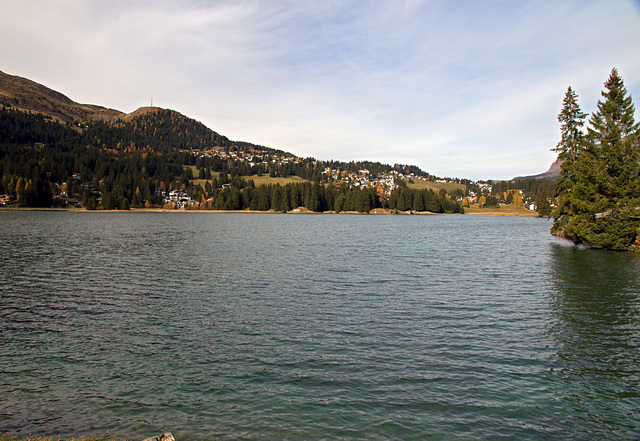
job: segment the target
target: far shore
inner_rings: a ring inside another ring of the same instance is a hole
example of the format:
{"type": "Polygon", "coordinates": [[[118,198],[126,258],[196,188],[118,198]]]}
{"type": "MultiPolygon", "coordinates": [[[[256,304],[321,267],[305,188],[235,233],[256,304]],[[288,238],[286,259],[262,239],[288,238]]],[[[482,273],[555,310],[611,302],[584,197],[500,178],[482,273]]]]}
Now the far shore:
{"type": "Polygon", "coordinates": [[[502,205],[498,208],[479,208],[476,204],[469,207],[464,207],[465,214],[499,216],[509,216],[532,217],[539,217],[538,211],[530,210],[522,206],[518,207],[511,205],[502,205]]]}
{"type": "MultiPolygon", "coordinates": [[[[438,213],[427,211],[397,211],[388,209],[378,208],[374,209],[367,213],[363,213],[355,211],[345,211],[338,213],[333,211],[317,212],[310,211],[304,207],[300,207],[286,212],[282,212],[273,210],[266,211],[248,210],[203,210],[195,209],[191,210],[183,209],[149,208],[132,208],[128,210],[87,210],[83,208],[51,207],[0,207],[0,211],[47,211],[70,212],[101,213],[219,213],[277,214],[339,214],[360,215],[441,215],[445,214],[449,215],[458,213],[438,213]]],[[[522,207],[481,208],[473,207],[465,207],[465,214],[470,215],[507,216],[534,217],[538,217],[538,213],[522,207]]]]}

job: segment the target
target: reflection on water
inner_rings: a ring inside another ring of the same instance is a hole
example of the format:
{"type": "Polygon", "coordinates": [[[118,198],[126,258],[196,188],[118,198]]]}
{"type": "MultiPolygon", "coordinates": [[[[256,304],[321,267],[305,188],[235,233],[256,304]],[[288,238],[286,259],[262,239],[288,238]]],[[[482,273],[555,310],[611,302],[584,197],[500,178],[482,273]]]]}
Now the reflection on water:
{"type": "Polygon", "coordinates": [[[573,409],[585,424],[594,424],[609,428],[612,434],[621,434],[619,430],[629,429],[633,430],[640,427],[640,334],[640,256],[629,253],[610,252],[551,244],[551,272],[552,276],[551,313],[555,319],[550,328],[551,335],[557,342],[557,356],[554,380],[559,381],[557,396],[573,409]],[[620,422],[620,415],[626,415],[628,420],[620,422]]]}

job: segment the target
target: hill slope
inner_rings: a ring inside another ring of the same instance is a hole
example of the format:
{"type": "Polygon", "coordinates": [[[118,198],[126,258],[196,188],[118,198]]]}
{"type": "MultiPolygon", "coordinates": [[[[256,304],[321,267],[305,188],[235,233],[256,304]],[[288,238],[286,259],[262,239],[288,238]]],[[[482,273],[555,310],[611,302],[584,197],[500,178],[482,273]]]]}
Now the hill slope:
{"type": "Polygon", "coordinates": [[[0,106],[16,110],[38,113],[55,120],[71,124],[105,123],[106,127],[95,126],[95,130],[100,131],[109,148],[126,148],[134,150],[151,148],[163,151],[172,150],[218,150],[232,147],[237,144],[244,148],[273,152],[273,149],[246,143],[232,143],[229,139],[213,131],[203,124],[176,111],[154,107],[142,107],[128,114],[117,110],[95,105],[81,104],[75,102],[63,94],[26,78],[7,74],[0,71],[0,106]]]}
{"type": "Polygon", "coordinates": [[[61,93],[48,88],[38,83],[22,77],[6,74],[0,70],[0,105],[20,110],[41,113],[66,123],[98,121],[111,121],[124,116],[124,112],[95,105],[77,103],[61,93]]]}
{"type": "Polygon", "coordinates": [[[154,107],[143,107],[108,124],[112,130],[111,133],[117,137],[115,142],[124,145],[136,144],[137,149],[148,147],[161,151],[174,150],[219,150],[231,147],[232,143],[229,139],[213,131],[203,124],[176,111],[154,107]]]}

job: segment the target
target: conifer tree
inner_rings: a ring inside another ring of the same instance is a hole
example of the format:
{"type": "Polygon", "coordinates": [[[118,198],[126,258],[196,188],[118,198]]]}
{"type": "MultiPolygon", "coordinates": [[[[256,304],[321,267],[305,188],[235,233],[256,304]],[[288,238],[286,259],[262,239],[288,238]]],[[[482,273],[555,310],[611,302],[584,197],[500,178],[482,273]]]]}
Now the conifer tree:
{"type": "MultiPolygon", "coordinates": [[[[578,130],[576,138],[564,138],[571,124],[577,127],[574,120],[563,120],[565,114],[569,114],[570,101],[565,97],[565,105],[559,117],[562,125],[562,138],[558,146],[559,155],[572,162],[563,169],[563,173],[556,188],[559,204],[554,213],[555,220],[552,232],[592,247],[622,250],[638,247],[640,223],[640,149],[637,125],[634,120],[635,109],[632,100],[628,95],[622,79],[614,67],[604,85],[606,90],[602,92],[603,99],[598,102],[597,109],[590,118],[587,136],[581,136],[578,130]],[[576,157],[570,154],[573,140],[577,142],[576,157]]],[[[582,112],[576,111],[573,115],[578,116],[582,112]]]]}
{"type": "Polygon", "coordinates": [[[565,96],[562,109],[557,118],[561,125],[561,139],[553,151],[558,153],[557,161],[562,169],[560,175],[555,182],[554,194],[558,204],[552,215],[556,220],[553,231],[558,231],[567,224],[571,214],[570,202],[571,198],[571,192],[576,183],[576,166],[579,155],[584,154],[584,135],[582,131],[586,114],[582,112],[578,103],[578,96],[569,85],[565,96]]]}
{"type": "Polygon", "coordinates": [[[561,124],[561,139],[554,151],[558,152],[558,160],[562,170],[561,175],[571,182],[571,177],[575,163],[582,150],[584,149],[583,140],[584,135],[582,131],[586,114],[582,112],[578,103],[578,95],[569,87],[565,95],[562,110],[558,116],[558,120],[561,124]]]}
{"type": "Polygon", "coordinates": [[[413,210],[416,211],[423,211],[425,210],[424,201],[423,195],[419,191],[415,191],[413,197],[413,210]]]}
{"type": "Polygon", "coordinates": [[[638,142],[637,135],[638,125],[634,121],[634,115],[635,109],[631,98],[628,94],[622,79],[614,67],[608,80],[605,84],[607,91],[603,91],[602,96],[606,99],[598,102],[597,111],[591,118],[588,136],[588,147],[594,154],[598,160],[597,189],[601,194],[609,199],[609,209],[618,209],[628,205],[631,198],[637,197],[639,168],[638,163],[638,142]]]}

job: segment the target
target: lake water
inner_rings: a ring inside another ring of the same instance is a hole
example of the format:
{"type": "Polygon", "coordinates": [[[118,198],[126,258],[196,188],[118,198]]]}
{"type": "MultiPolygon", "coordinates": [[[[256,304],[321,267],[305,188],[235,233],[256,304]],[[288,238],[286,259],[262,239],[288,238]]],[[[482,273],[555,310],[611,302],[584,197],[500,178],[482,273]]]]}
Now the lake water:
{"type": "Polygon", "coordinates": [[[170,431],[180,440],[490,440],[640,439],[640,255],[579,249],[549,235],[550,221],[536,218],[465,216],[412,216],[55,212],[0,211],[0,433],[69,436],[97,433],[139,439],[170,431]]]}

